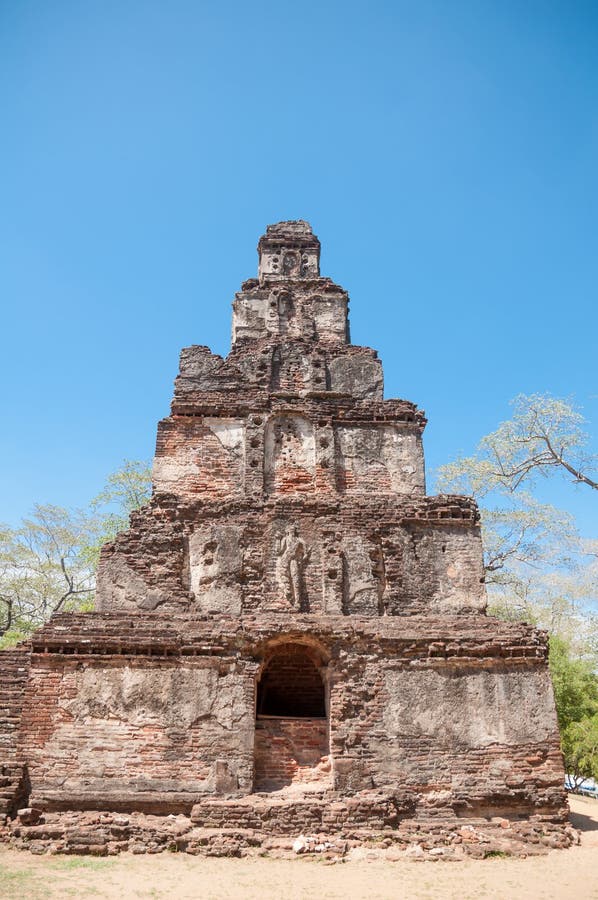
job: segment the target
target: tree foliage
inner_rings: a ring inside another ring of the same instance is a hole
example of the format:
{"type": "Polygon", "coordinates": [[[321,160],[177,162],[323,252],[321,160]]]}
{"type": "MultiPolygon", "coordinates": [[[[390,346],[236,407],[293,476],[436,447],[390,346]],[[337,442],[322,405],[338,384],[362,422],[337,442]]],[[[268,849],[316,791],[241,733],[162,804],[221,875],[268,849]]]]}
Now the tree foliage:
{"type": "Polygon", "coordinates": [[[129,513],[150,499],[151,488],[150,471],[146,463],[126,461],[121,469],[109,476],[106,486],[85,511],[71,511],[55,505],[36,505],[31,514],[16,529],[0,524],[0,647],[11,645],[45,622],[55,612],[94,608],[95,572],[101,546],[127,526],[129,513]]]}
{"type": "Polygon", "coordinates": [[[550,642],[550,665],[566,769],[575,789],[581,787],[585,781],[591,778],[598,780],[598,679],[591,658],[575,658],[566,642],[554,635],[550,642]]]}
{"type": "Polygon", "coordinates": [[[88,561],[95,572],[102,546],[107,542],[114,539],[119,532],[127,529],[131,512],[148,503],[151,497],[151,468],[146,462],[125,460],[122,467],[109,475],[102,491],[91,501],[89,514],[92,525],[93,538],[88,544],[86,550],[88,561]]]}
{"type": "Polygon", "coordinates": [[[593,715],[571,724],[562,734],[562,746],[567,772],[575,790],[579,790],[589,778],[598,783],[598,715],[593,715]]]}
{"type": "Polygon", "coordinates": [[[556,471],[576,483],[598,491],[598,455],[589,450],[584,417],[570,402],[544,394],[520,395],[512,402],[514,409],[513,417],[499,426],[497,430],[482,439],[479,450],[479,462],[484,468],[487,485],[491,488],[499,485],[515,492],[524,482],[531,483],[538,476],[545,477],[556,471]]]}
{"type": "Polygon", "coordinates": [[[580,414],[564,401],[542,395],[521,396],[514,401],[516,415],[482,440],[475,455],[460,458],[439,468],[438,487],[442,491],[468,494],[476,497],[481,509],[485,567],[491,611],[505,618],[518,618],[537,623],[568,638],[582,629],[593,612],[598,592],[597,543],[580,540],[572,515],[537,499],[533,494],[534,477],[562,470],[540,455],[541,436],[546,435],[550,444],[558,447],[560,456],[591,472],[595,456],[589,452],[580,414]]]}
{"type": "Polygon", "coordinates": [[[553,634],[550,640],[550,653],[549,660],[560,728],[564,731],[574,724],[598,712],[598,681],[591,658],[574,657],[567,642],[553,634]]]}

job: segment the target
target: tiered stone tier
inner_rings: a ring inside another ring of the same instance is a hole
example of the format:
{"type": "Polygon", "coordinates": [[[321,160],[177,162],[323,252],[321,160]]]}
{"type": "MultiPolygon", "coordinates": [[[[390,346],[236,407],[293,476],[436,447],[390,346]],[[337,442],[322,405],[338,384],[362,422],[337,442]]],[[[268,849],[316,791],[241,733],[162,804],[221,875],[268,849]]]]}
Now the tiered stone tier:
{"type": "Polygon", "coordinates": [[[425,415],[407,400],[384,400],[382,367],[374,350],[349,345],[348,294],[319,273],[319,242],[305,222],[291,222],[269,227],[259,244],[259,278],[245,283],[233,304],[233,348],[226,360],[197,345],[182,351],[171,415],[159,424],[154,474],[154,502],[134,518],[132,528],[103,554],[98,594],[101,609],[191,611],[237,615],[260,610],[285,614],[355,615],[366,616],[480,612],[485,606],[480,530],[476,505],[468,498],[426,497],[422,440],[425,415]]]}

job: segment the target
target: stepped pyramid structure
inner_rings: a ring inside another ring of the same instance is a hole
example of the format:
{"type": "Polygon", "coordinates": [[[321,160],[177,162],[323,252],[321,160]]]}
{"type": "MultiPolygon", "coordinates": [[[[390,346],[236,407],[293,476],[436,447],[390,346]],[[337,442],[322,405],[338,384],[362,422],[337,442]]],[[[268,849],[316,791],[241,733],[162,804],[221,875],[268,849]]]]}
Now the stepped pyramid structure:
{"type": "Polygon", "coordinates": [[[426,496],[422,439],[426,418],[410,401],[383,399],[383,369],[375,351],[349,344],[348,293],[319,273],[320,243],[306,221],[270,225],[259,242],[259,276],[244,283],[233,304],[233,346],[225,360],[199,345],[183,350],[170,415],[158,425],[152,502],[131,516],[130,529],[103,549],[98,580],[98,611],[55,617],[19,649],[0,655],[2,678],[11,700],[0,711],[5,840],[55,852],[182,849],[192,852],[241,853],[253,846],[290,846],[300,833],[334,850],[340,841],[380,841],[452,854],[455,848],[561,846],[571,840],[545,634],[527,625],[505,623],[487,616],[478,509],[469,497],[426,496]]]}

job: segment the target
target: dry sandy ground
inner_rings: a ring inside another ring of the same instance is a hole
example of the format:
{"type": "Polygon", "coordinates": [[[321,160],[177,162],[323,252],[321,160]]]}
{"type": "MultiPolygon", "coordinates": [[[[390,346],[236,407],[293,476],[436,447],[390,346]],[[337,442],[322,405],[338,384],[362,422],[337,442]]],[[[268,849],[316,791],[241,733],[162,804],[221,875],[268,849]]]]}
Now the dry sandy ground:
{"type": "Polygon", "coordinates": [[[496,858],[461,862],[411,862],[351,861],[330,866],[304,857],[291,861],[262,858],[242,860],[192,857],[184,855],[122,856],[118,858],[98,859],[83,857],[37,857],[17,851],[0,850],[0,897],[34,900],[41,898],[172,898],[201,898],[207,900],[226,898],[281,898],[287,900],[314,898],[318,900],[358,898],[388,898],[430,900],[483,898],[487,900],[554,900],[598,900],[598,800],[572,797],[573,824],[582,830],[582,845],[566,851],[553,851],[546,856],[523,859],[496,858]]]}

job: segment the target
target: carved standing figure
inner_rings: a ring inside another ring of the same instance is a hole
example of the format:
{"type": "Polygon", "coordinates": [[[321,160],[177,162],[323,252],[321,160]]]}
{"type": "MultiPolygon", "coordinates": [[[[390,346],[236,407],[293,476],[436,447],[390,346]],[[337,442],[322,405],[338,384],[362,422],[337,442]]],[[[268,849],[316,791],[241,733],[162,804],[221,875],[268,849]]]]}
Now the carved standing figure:
{"type": "Polygon", "coordinates": [[[279,537],[277,544],[277,552],[279,560],[279,577],[288,599],[292,606],[300,610],[305,611],[307,604],[303,573],[309,558],[310,552],[305,543],[299,535],[298,525],[288,525],[285,530],[283,535],[279,537]]]}

